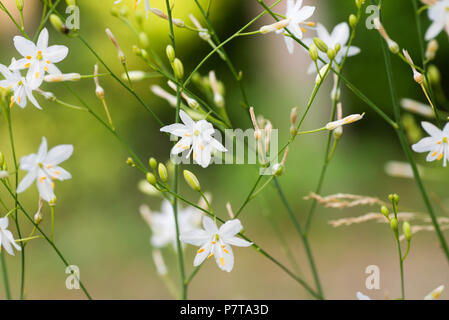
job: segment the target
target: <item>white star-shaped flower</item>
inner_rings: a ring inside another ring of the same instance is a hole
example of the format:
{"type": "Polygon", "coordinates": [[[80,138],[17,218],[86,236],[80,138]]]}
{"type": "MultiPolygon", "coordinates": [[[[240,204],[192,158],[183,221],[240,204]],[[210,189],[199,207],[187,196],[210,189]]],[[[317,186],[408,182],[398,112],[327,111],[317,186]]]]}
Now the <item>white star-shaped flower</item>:
{"type": "MultiPolygon", "coordinates": [[[[350,34],[350,29],[347,23],[345,22],[337,24],[330,35],[327,29],[321,24],[317,24],[317,32],[318,38],[322,40],[328,47],[334,49],[338,43],[341,47],[339,51],[336,55],[334,62],[340,64],[348,49],[346,45],[349,40],[350,34]]],[[[348,57],[353,56],[359,54],[361,50],[357,47],[351,46],[348,52],[348,57]]],[[[319,56],[327,63],[331,62],[329,58],[324,52],[319,51],[319,56]]],[[[316,67],[314,63],[312,63],[309,68],[308,71],[309,74],[316,72],[316,67]]],[[[313,43],[313,39],[305,39],[305,43],[309,45],[313,43]]],[[[318,59],[318,64],[319,70],[325,65],[318,59]]]]}
{"type": "Polygon", "coordinates": [[[429,152],[426,161],[431,162],[437,160],[443,160],[443,165],[445,168],[449,159],[449,123],[446,124],[443,130],[428,122],[422,122],[422,127],[430,136],[422,139],[411,147],[416,152],[422,153],[425,152],[429,152]]]}
{"type": "MultiPolygon", "coordinates": [[[[303,33],[305,33],[307,28],[313,27],[315,24],[307,21],[313,14],[316,8],[312,6],[307,6],[301,7],[303,0],[296,0],[296,4],[294,0],[288,0],[287,3],[286,19],[284,23],[288,24],[284,27],[290,30],[290,31],[296,38],[301,39],[303,38],[303,33]]],[[[285,35],[284,38],[287,48],[290,54],[294,53],[294,48],[295,40],[289,36],[285,35]]],[[[278,33],[284,32],[284,30],[277,30],[278,33]]]]}
{"type": "Polygon", "coordinates": [[[9,222],[8,218],[6,217],[2,217],[4,218],[0,218],[0,245],[4,247],[5,249],[9,254],[14,256],[14,252],[12,246],[14,246],[19,252],[22,248],[16,243],[12,234],[9,230],[7,230],[9,222]]]}
{"type": "Polygon", "coordinates": [[[54,64],[63,60],[68,55],[68,47],[61,45],[48,46],[48,42],[49,36],[48,31],[45,27],[40,33],[36,44],[29,40],[21,36],[14,36],[14,44],[17,50],[23,57],[23,58],[13,62],[10,66],[10,70],[17,70],[28,69],[27,79],[32,87],[39,87],[42,82],[46,72],[53,75],[58,75],[62,73],[54,64]]]}
{"type": "Polygon", "coordinates": [[[195,122],[185,111],[181,110],[179,114],[183,124],[179,123],[165,126],[159,130],[182,138],[171,150],[171,154],[176,155],[186,150],[190,150],[187,156],[187,158],[193,150],[193,160],[204,168],[205,168],[211,163],[211,153],[215,150],[222,152],[226,152],[227,150],[221,143],[212,136],[215,131],[211,123],[205,120],[202,120],[195,122]]]}
{"type": "MultiPolygon", "coordinates": [[[[177,246],[176,241],[176,231],[173,207],[171,203],[167,200],[164,200],[160,212],[151,212],[147,206],[142,206],[140,209],[142,215],[149,225],[152,232],[151,243],[154,248],[161,248],[171,244],[172,244],[175,251],[177,246]]],[[[201,221],[202,214],[193,208],[192,207],[178,208],[178,222],[180,233],[188,232],[197,228],[201,221]]]]}
{"type": "MultiPolygon", "coordinates": [[[[21,108],[25,108],[28,100],[39,109],[42,109],[37,101],[34,97],[32,93],[33,90],[37,89],[37,87],[30,84],[28,78],[24,78],[18,70],[12,71],[7,67],[1,64],[0,65],[0,72],[5,78],[5,80],[0,80],[0,87],[7,89],[11,89],[13,91],[13,95],[11,103],[17,103],[21,108]]],[[[15,63],[15,59],[13,58],[11,63],[15,63]]]]}
{"type": "Polygon", "coordinates": [[[447,34],[449,35],[449,0],[441,0],[432,5],[428,10],[428,16],[432,23],[428,29],[425,35],[425,39],[428,41],[435,38],[445,29],[447,34]]]}
{"type": "Polygon", "coordinates": [[[20,169],[28,171],[27,175],[22,180],[19,184],[17,189],[17,193],[21,193],[31,186],[32,183],[36,180],[37,187],[41,198],[48,202],[54,202],[56,199],[54,192],[54,184],[53,180],[58,180],[63,181],[71,178],[71,174],[59,166],[59,164],[68,159],[73,153],[73,145],[60,145],[53,148],[47,152],[47,141],[45,137],[43,138],[37,154],[32,154],[21,158],[20,163],[20,169]]]}
{"type": "Polygon", "coordinates": [[[194,260],[193,264],[195,267],[200,265],[207,258],[214,256],[218,267],[223,270],[229,272],[233,269],[234,261],[234,257],[231,246],[248,247],[252,245],[252,243],[235,236],[243,229],[241,222],[237,219],[231,220],[226,222],[218,229],[214,221],[209,216],[203,216],[203,225],[204,229],[197,229],[193,231],[184,233],[180,235],[180,240],[189,244],[200,247],[194,260]]]}
{"type": "MultiPolygon", "coordinates": [[[[145,9],[147,18],[148,18],[148,14],[150,10],[150,5],[149,0],[145,0],[145,9]]],[[[134,7],[136,8],[137,6],[140,2],[140,0],[134,0],[134,7]]],[[[123,1],[121,0],[117,0],[113,3],[116,4],[120,3],[123,1]]]]}

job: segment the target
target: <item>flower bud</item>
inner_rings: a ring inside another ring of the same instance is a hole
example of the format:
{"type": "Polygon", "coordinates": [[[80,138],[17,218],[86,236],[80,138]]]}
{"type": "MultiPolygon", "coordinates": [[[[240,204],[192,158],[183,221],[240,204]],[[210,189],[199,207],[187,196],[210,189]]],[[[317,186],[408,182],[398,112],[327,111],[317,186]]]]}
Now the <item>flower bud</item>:
{"type": "Polygon", "coordinates": [[[329,130],[333,130],[343,125],[350,124],[352,123],[360,120],[363,119],[364,115],[364,113],[362,114],[354,114],[346,117],[340,120],[335,120],[337,121],[330,122],[326,125],[326,129],[329,130]]]}
{"type": "Polygon", "coordinates": [[[313,40],[313,41],[318,49],[324,53],[327,53],[328,49],[328,47],[324,41],[316,37],[313,40]]]}
{"type": "Polygon", "coordinates": [[[428,43],[425,55],[427,60],[429,61],[434,60],[434,59],[439,48],[439,45],[437,40],[434,39],[430,41],[428,43]]]}
{"type": "Polygon", "coordinates": [[[66,0],[67,6],[76,6],[76,0],[66,0]]]}
{"type": "Polygon", "coordinates": [[[390,214],[389,210],[386,206],[382,206],[381,209],[381,213],[387,218],[389,218],[389,214],[390,214]]]}
{"type": "Polygon", "coordinates": [[[290,128],[290,134],[293,138],[294,137],[297,135],[297,130],[296,126],[293,126],[293,124],[290,128]]]}
{"type": "Polygon", "coordinates": [[[174,46],[168,45],[167,44],[166,51],[166,55],[168,59],[171,63],[173,63],[176,57],[175,56],[175,51],[173,47],[174,46]]]}
{"type": "Polygon", "coordinates": [[[319,56],[318,55],[318,50],[315,44],[311,44],[309,47],[309,52],[310,56],[313,61],[317,61],[319,56]]]}
{"type": "Polygon", "coordinates": [[[43,217],[40,210],[35,214],[33,219],[35,224],[40,224],[40,223],[43,219],[43,217]]]}
{"type": "Polygon", "coordinates": [[[134,158],[128,157],[126,161],[126,164],[131,167],[135,167],[135,163],[133,159],[134,158]]]}
{"type": "Polygon", "coordinates": [[[183,172],[184,178],[188,185],[194,190],[199,192],[200,190],[201,192],[201,187],[199,182],[196,176],[191,172],[187,170],[184,170],[183,172]]]}
{"type": "Polygon", "coordinates": [[[146,174],[146,178],[149,183],[154,186],[156,186],[157,182],[157,180],[155,176],[155,175],[149,172],[146,174]]]}
{"type": "Polygon", "coordinates": [[[397,238],[398,236],[398,220],[396,218],[392,218],[390,221],[390,226],[394,233],[397,238]]]}
{"type": "Polygon", "coordinates": [[[339,43],[337,43],[334,48],[335,52],[338,53],[341,49],[341,44],[339,43]]]}
{"type": "Polygon", "coordinates": [[[435,289],[424,298],[424,300],[433,300],[438,299],[441,295],[445,287],[446,286],[442,285],[435,289]]]}
{"type": "Polygon", "coordinates": [[[407,221],[403,223],[403,233],[407,241],[410,241],[411,239],[411,228],[409,222],[407,222],[407,221]]]}
{"type": "Polygon", "coordinates": [[[144,48],[148,47],[149,43],[148,35],[144,32],[140,32],[138,36],[139,44],[144,48]]]}
{"type": "Polygon", "coordinates": [[[292,108],[290,115],[290,123],[293,125],[295,125],[297,120],[298,112],[298,107],[293,107],[295,108],[292,108]]]}
{"type": "Polygon", "coordinates": [[[354,29],[355,29],[358,23],[359,22],[357,17],[353,14],[352,13],[349,17],[349,24],[353,30],[354,29]]]}
{"type": "Polygon", "coordinates": [[[78,81],[81,79],[81,75],[78,73],[69,73],[67,74],[46,75],[44,78],[45,83],[46,82],[54,82],[73,81],[78,81]]]}
{"type": "Polygon", "coordinates": [[[315,80],[315,83],[318,84],[325,80],[325,77],[328,73],[328,71],[330,68],[331,67],[330,64],[327,64],[321,68],[318,75],[317,76],[315,80]]]}
{"type": "Polygon", "coordinates": [[[432,64],[433,65],[429,65],[428,70],[428,76],[430,84],[435,85],[439,85],[441,81],[441,74],[439,70],[436,66],[432,64]]]}
{"type": "Polygon", "coordinates": [[[3,179],[8,177],[9,175],[9,173],[7,171],[3,170],[1,170],[0,173],[0,179],[3,179]]]}
{"type": "Polygon", "coordinates": [[[283,164],[278,163],[274,165],[272,169],[272,174],[275,176],[281,176],[283,173],[285,168],[283,164]]]}
{"type": "Polygon", "coordinates": [[[177,58],[175,58],[173,62],[173,68],[176,79],[181,80],[183,79],[184,75],[184,68],[182,62],[177,58]]]}
{"type": "Polygon", "coordinates": [[[68,29],[67,28],[62,21],[60,17],[55,14],[51,14],[49,19],[52,26],[58,31],[65,34],[68,33],[68,29]]]}
{"type": "Polygon", "coordinates": [[[23,0],[16,0],[16,5],[19,11],[23,11],[23,9],[24,3],[23,5],[23,0]]]}
{"type": "Polygon", "coordinates": [[[123,80],[128,80],[128,76],[131,81],[135,82],[143,80],[147,77],[147,73],[143,71],[139,70],[131,70],[133,71],[128,71],[128,74],[124,73],[121,76],[123,80]]]}
{"type": "Polygon", "coordinates": [[[155,171],[157,167],[157,160],[155,158],[151,157],[149,160],[149,164],[152,169],[153,170],[155,171]]]}
{"type": "Polygon", "coordinates": [[[167,169],[163,163],[159,163],[158,170],[159,175],[160,177],[163,182],[167,182],[168,180],[168,176],[167,169]]]}
{"type": "Polygon", "coordinates": [[[365,0],[355,0],[355,3],[358,9],[360,9],[365,2],[365,0]]]}
{"type": "Polygon", "coordinates": [[[334,49],[329,48],[327,52],[327,55],[330,60],[334,60],[336,55],[336,53],[334,49]]]}

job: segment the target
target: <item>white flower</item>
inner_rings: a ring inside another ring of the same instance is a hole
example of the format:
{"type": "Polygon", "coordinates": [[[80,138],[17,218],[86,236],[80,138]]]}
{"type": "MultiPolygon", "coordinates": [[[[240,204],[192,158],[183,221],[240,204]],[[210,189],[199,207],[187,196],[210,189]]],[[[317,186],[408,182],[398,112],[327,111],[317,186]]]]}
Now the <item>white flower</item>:
{"type": "Polygon", "coordinates": [[[241,222],[237,219],[231,220],[226,222],[218,229],[214,221],[210,217],[204,216],[203,219],[203,225],[204,229],[198,229],[190,232],[184,233],[180,235],[180,240],[187,243],[200,247],[194,260],[193,264],[195,267],[200,265],[205,259],[214,256],[217,264],[221,270],[229,272],[232,270],[234,263],[234,256],[230,245],[242,247],[247,247],[253,244],[235,236],[243,229],[241,222]]]}
{"type": "MultiPolygon", "coordinates": [[[[145,0],[145,9],[147,17],[148,19],[148,13],[150,9],[150,5],[149,0],[145,0]]],[[[140,2],[140,0],[134,0],[134,8],[138,7],[137,6],[140,2]]],[[[120,3],[123,1],[121,0],[117,0],[113,3],[116,4],[120,3]]]]}
{"type": "Polygon", "coordinates": [[[443,165],[445,168],[449,159],[449,123],[446,124],[443,130],[441,130],[434,125],[428,122],[422,122],[422,128],[431,136],[424,138],[417,143],[412,146],[413,150],[418,153],[429,152],[426,161],[431,162],[437,160],[443,160],[443,165]]]}
{"type": "Polygon", "coordinates": [[[428,16],[432,23],[428,29],[425,35],[425,39],[428,41],[437,37],[444,28],[449,36],[449,0],[440,0],[430,7],[428,11],[428,16]]]}
{"type": "MultiPolygon", "coordinates": [[[[334,49],[338,43],[341,47],[336,56],[334,60],[335,63],[340,64],[348,49],[346,45],[349,40],[350,34],[350,28],[346,22],[342,22],[336,26],[330,35],[327,30],[323,25],[318,23],[317,28],[317,32],[318,38],[322,40],[329,48],[334,49]]],[[[360,53],[360,49],[358,47],[350,46],[348,53],[348,57],[356,55],[360,53]]],[[[329,57],[324,52],[319,51],[319,57],[328,63],[330,62],[329,57]]],[[[316,72],[316,67],[314,63],[312,63],[309,68],[308,71],[309,74],[316,72]]],[[[313,39],[305,39],[304,41],[308,46],[313,43],[313,39]]],[[[321,68],[324,64],[318,59],[318,67],[321,68]]]]}
{"type": "Polygon", "coordinates": [[[357,299],[360,300],[370,300],[372,299],[368,296],[363,294],[364,293],[358,292],[356,294],[357,299]]]}
{"type": "Polygon", "coordinates": [[[185,111],[181,110],[179,114],[183,124],[179,123],[166,126],[160,129],[160,131],[169,133],[182,138],[171,150],[171,154],[175,155],[190,149],[187,158],[193,150],[193,160],[204,168],[205,168],[211,163],[211,154],[215,149],[221,152],[225,152],[228,150],[218,141],[212,137],[214,130],[212,124],[205,120],[202,120],[195,122],[185,111]]]}
{"type": "MultiPolygon", "coordinates": [[[[37,89],[37,87],[30,84],[28,77],[24,78],[18,70],[12,71],[7,67],[1,64],[0,65],[0,72],[5,78],[5,80],[0,80],[0,87],[7,89],[11,89],[13,92],[13,96],[11,102],[11,107],[13,103],[17,103],[21,108],[25,108],[28,100],[39,109],[42,109],[37,101],[34,97],[32,93],[33,90],[37,89]]],[[[15,59],[13,58],[11,63],[15,63],[15,59]]]]}
{"type": "Polygon", "coordinates": [[[71,178],[71,174],[59,166],[60,163],[68,159],[73,153],[73,145],[60,145],[53,148],[47,152],[47,141],[45,137],[43,137],[37,154],[32,154],[21,158],[20,163],[20,168],[28,172],[18,186],[17,193],[21,193],[27,189],[36,180],[37,187],[41,198],[48,202],[54,202],[56,199],[54,192],[54,185],[53,180],[58,180],[63,181],[71,178]]]}
{"type": "MultiPolygon", "coordinates": [[[[287,3],[286,19],[277,24],[278,26],[287,28],[297,39],[302,39],[307,27],[312,27],[316,24],[310,22],[305,21],[310,18],[313,14],[316,8],[312,6],[306,6],[302,7],[302,0],[296,0],[296,4],[294,0],[288,0],[287,3]]],[[[289,36],[285,35],[284,38],[288,50],[291,55],[294,51],[294,46],[295,40],[289,36]]],[[[285,32],[283,30],[278,30],[277,33],[285,32]]]]}
{"type": "MultiPolygon", "coordinates": [[[[142,216],[146,221],[150,227],[152,232],[152,236],[150,241],[152,246],[156,248],[161,248],[171,244],[176,251],[177,246],[175,221],[174,217],[173,206],[168,200],[164,200],[160,212],[151,212],[147,206],[141,206],[140,211],[142,216]]],[[[202,214],[192,207],[186,207],[185,209],[179,208],[178,211],[178,224],[180,233],[192,231],[197,228],[200,223],[202,214]]]]}
{"type": "Polygon", "coordinates": [[[335,120],[337,121],[330,122],[326,125],[326,129],[329,130],[334,130],[344,125],[350,124],[360,120],[363,119],[364,115],[364,113],[362,114],[354,114],[346,117],[340,120],[335,120]]]}
{"type": "Polygon", "coordinates": [[[54,75],[62,74],[61,72],[54,64],[63,60],[68,55],[68,47],[61,45],[48,46],[48,31],[45,27],[40,34],[36,44],[29,40],[21,36],[14,36],[14,44],[17,50],[23,57],[23,58],[16,61],[10,65],[10,69],[15,70],[28,69],[27,79],[32,87],[39,87],[43,80],[45,72],[54,75]]]}
{"type": "Polygon", "coordinates": [[[443,284],[435,289],[427,295],[425,296],[424,300],[434,300],[438,299],[441,295],[445,287],[443,284]]]}
{"type": "Polygon", "coordinates": [[[4,218],[0,218],[0,245],[4,247],[5,249],[9,254],[14,256],[14,252],[11,245],[13,245],[16,249],[20,251],[21,247],[16,243],[12,234],[7,228],[9,223],[9,221],[7,217],[2,217],[4,218]]]}

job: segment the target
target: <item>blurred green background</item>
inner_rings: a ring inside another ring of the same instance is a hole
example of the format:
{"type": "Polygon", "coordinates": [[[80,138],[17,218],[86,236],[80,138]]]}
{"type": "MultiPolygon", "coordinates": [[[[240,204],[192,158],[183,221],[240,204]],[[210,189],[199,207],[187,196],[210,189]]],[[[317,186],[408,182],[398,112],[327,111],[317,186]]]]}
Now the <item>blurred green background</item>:
{"type": "MultiPolygon", "coordinates": [[[[72,180],[57,184],[57,196],[55,241],[71,264],[79,266],[82,280],[93,297],[99,299],[163,299],[171,297],[162,280],[158,277],[152,260],[149,229],[137,210],[145,202],[154,212],[160,209],[160,198],[143,195],[136,188],[142,177],[138,171],[126,166],[127,151],[88,113],[65,108],[37,97],[44,111],[37,110],[30,104],[23,110],[14,105],[12,113],[18,157],[36,152],[42,136],[46,136],[50,146],[66,143],[74,144],[74,156],[63,165],[73,176],[72,180]]],[[[361,291],[373,298],[398,297],[400,293],[399,271],[394,240],[387,225],[372,223],[334,229],[328,224],[328,220],[376,211],[377,207],[339,211],[318,207],[309,237],[327,298],[354,299],[356,291],[361,291]],[[381,269],[381,290],[365,290],[365,267],[375,264],[381,269]]],[[[406,160],[391,128],[347,89],[342,87],[343,114],[367,112],[364,121],[344,128],[344,135],[329,169],[323,190],[324,195],[342,192],[386,198],[390,192],[400,193],[402,205],[415,211],[426,212],[414,182],[410,179],[391,178],[384,173],[384,164],[390,160],[406,160]]],[[[290,109],[296,105],[303,112],[314,83],[314,76],[305,75],[310,60],[298,45],[294,55],[289,56],[281,36],[270,34],[237,38],[226,47],[237,69],[242,71],[250,103],[280,130],[280,142],[288,139],[290,109]]],[[[237,248],[235,266],[231,274],[220,271],[213,261],[207,261],[189,288],[189,299],[295,299],[308,297],[304,291],[272,263],[251,249],[237,248]]],[[[159,126],[134,98],[109,77],[101,77],[101,81],[115,125],[122,136],[143,159],[153,156],[162,161],[168,160],[171,143],[159,131],[159,126]]],[[[271,213],[297,258],[307,279],[312,280],[302,245],[274,189],[269,186],[259,198],[250,203],[241,216],[247,235],[282,262],[289,263],[266,215],[271,213]]],[[[110,14],[113,0],[86,1],[78,0],[81,11],[81,33],[118,75],[122,73],[116,51],[103,30],[109,26],[125,52],[129,70],[146,70],[145,65],[132,53],[132,46],[138,42],[135,36],[124,24],[110,14]]],[[[317,134],[298,138],[290,150],[285,174],[279,179],[299,219],[304,222],[311,202],[302,199],[316,187],[322,163],[327,135],[317,134]]],[[[349,59],[344,74],[387,113],[393,114],[378,33],[367,29],[361,22],[354,44],[362,49],[362,53],[349,59]]],[[[33,240],[26,248],[26,297],[32,299],[83,299],[82,290],[67,290],[65,286],[65,267],[44,240],[33,240]]],[[[426,232],[414,235],[412,250],[405,264],[406,294],[407,298],[420,299],[440,284],[449,284],[448,266],[434,234],[426,232]]],[[[229,201],[236,210],[245,198],[257,177],[258,166],[212,166],[205,170],[196,165],[189,168],[199,177],[203,188],[213,193],[213,207],[219,216],[226,218],[225,204],[229,201]]],[[[420,55],[411,1],[384,1],[384,23],[392,38],[409,50],[418,64],[420,55]]],[[[210,16],[221,39],[225,39],[262,11],[256,0],[213,0],[210,16]]],[[[250,124],[240,105],[240,91],[223,61],[216,55],[201,68],[202,75],[214,68],[218,78],[226,84],[226,105],[235,127],[249,128],[250,124]]],[[[79,41],[60,34],[49,25],[51,44],[64,44],[70,48],[69,56],[57,66],[64,72],[92,73],[96,59],[79,41]]],[[[211,49],[194,32],[175,28],[178,53],[188,73],[211,49]]],[[[318,7],[313,19],[330,29],[356,11],[353,1],[343,0],[304,1],[318,7]]],[[[416,155],[417,162],[428,167],[427,187],[449,207],[448,172],[438,163],[426,164],[424,155],[416,155]]],[[[166,124],[172,122],[175,111],[149,91],[151,83],[167,87],[161,78],[134,83],[135,90],[166,124]]],[[[313,107],[303,129],[319,128],[328,121],[331,104],[329,95],[333,82],[328,79],[313,107]]],[[[395,58],[394,65],[396,84],[400,95],[425,102],[423,94],[413,81],[409,67],[395,58]]],[[[12,56],[18,57],[11,38],[18,33],[4,12],[0,12],[0,63],[8,65],[12,56]]],[[[167,22],[151,14],[145,25],[152,46],[163,58],[165,46],[169,43],[167,22]]],[[[442,85],[448,93],[449,48],[447,35],[439,36],[440,49],[434,62],[442,74],[442,85]]],[[[96,98],[94,80],[88,79],[71,85],[100,114],[104,114],[101,102],[96,98]]],[[[25,31],[33,35],[40,20],[42,8],[39,1],[25,1],[25,31]]],[[[201,17],[193,0],[174,1],[174,16],[187,21],[189,12],[201,17]]],[[[14,297],[18,296],[20,255],[6,257],[14,297]]],[[[42,89],[53,92],[60,100],[75,104],[79,104],[63,84],[43,84],[42,89]]],[[[37,192],[33,186],[21,198],[30,213],[37,211],[37,192]]],[[[7,129],[4,123],[0,126],[0,149],[11,163],[7,129]]],[[[178,283],[176,260],[171,248],[163,251],[174,282],[178,283]]],[[[185,261],[188,274],[191,270],[195,249],[187,245],[185,261]]],[[[194,202],[198,199],[181,181],[181,192],[194,202]]],[[[44,206],[43,228],[49,230],[49,208],[44,206]]],[[[165,10],[165,0],[151,0],[151,6],[165,10]]],[[[250,31],[273,21],[268,17],[264,17],[250,31]]],[[[15,0],[7,0],[6,4],[16,15],[15,0]]],[[[129,7],[132,20],[131,0],[116,8],[129,7]]],[[[0,197],[13,205],[4,189],[0,197]]],[[[26,234],[32,227],[21,218],[26,234]]],[[[284,13],[286,0],[277,11],[284,13]]],[[[428,19],[423,17],[424,28],[429,25],[428,19]]],[[[65,12],[64,2],[58,10],[65,12]]]]}

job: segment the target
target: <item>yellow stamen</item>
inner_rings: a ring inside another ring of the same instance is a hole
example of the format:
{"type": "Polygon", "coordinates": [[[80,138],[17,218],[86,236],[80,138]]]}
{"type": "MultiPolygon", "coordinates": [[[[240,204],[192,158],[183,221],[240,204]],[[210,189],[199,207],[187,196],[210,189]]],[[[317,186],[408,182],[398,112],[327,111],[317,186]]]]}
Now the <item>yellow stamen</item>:
{"type": "Polygon", "coordinates": [[[437,154],[436,150],[435,152],[432,153],[432,157],[436,156],[437,154]]]}
{"type": "Polygon", "coordinates": [[[222,257],[221,256],[220,261],[221,265],[224,266],[224,258],[222,257]]]}
{"type": "Polygon", "coordinates": [[[14,104],[14,97],[11,97],[10,107],[11,109],[14,104]]]}
{"type": "Polygon", "coordinates": [[[216,245],[216,241],[212,241],[213,246],[215,243],[216,245]]]}
{"type": "Polygon", "coordinates": [[[201,253],[205,251],[205,250],[206,249],[202,248],[198,250],[197,253],[201,253]]]}
{"type": "Polygon", "coordinates": [[[303,33],[306,33],[307,31],[305,28],[301,27],[300,28],[303,33]]]}
{"type": "Polygon", "coordinates": [[[52,165],[48,164],[46,167],[46,168],[51,169],[52,167],[52,165]]]}
{"type": "Polygon", "coordinates": [[[40,178],[39,181],[41,183],[47,179],[48,178],[44,176],[40,178]]]}
{"type": "Polygon", "coordinates": [[[444,143],[448,143],[448,138],[446,137],[444,137],[443,140],[444,143]]]}
{"type": "Polygon", "coordinates": [[[437,160],[441,160],[443,157],[443,153],[440,153],[438,156],[437,160]]]}
{"type": "Polygon", "coordinates": [[[47,65],[48,64],[52,64],[51,63],[49,60],[46,60],[47,65]]]}
{"type": "Polygon", "coordinates": [[[54,189],[55,185],[55,183],[53,181],[51,184],[52,189],[54,189]]]}
{"type": "Polygon", "coordinates": [[[56,175],[60,175],[61,174],[60,171],[54,171],[55,176],[56,175]]]}
{"type": "Polygon", "coordinates": [[[33,57],[29,56],[26,56],[26,59],[31,59],[33,57]]]}
{"type": "Polygon", "coordinates": [[[315,27],[316,23],[314,22],[307,22],[306,24],[308,25],[306,26],[315,27]]]}
{"type": "Polygon", "coordinates": [[[40,74],[39,72],[36,72],[35,77],[37,80],[39,78],[40,74]]]}
{"type": "Polygon", "coordinates": [[[212,253],[206,258],[208,259],[214,256],[214,253],[212,253]]]}
{"type": "Polygon", "coordinates": [[[46,66],[44,66],[43,70],[44,68],[44,71],[48,72],[48,67],[46,66]]]}
{"type": "Polygon", "coordinates": [[[32,65],[30,63],[26,63],[28,64],[24,64],[26,65],[23,67],[28,68],[32,65]]]}

